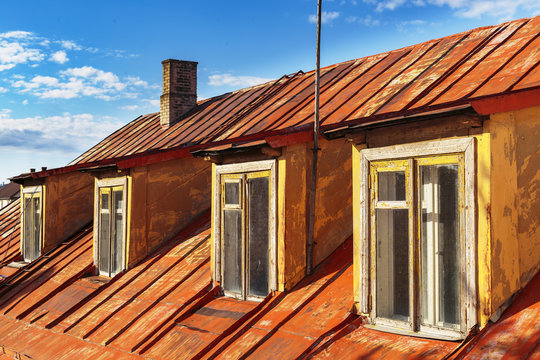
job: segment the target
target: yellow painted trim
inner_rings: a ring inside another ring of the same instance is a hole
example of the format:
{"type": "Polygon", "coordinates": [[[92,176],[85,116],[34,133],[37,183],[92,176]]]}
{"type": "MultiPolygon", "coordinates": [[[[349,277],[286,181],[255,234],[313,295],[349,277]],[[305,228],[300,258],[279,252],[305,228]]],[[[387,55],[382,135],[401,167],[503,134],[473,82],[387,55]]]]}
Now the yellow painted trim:
{"type": "Polygon", "coordinates": [[[286,220],[286,195],[286,166],[285,153],[278,161],[278,185],[277,192],[278,190],[277,207],[277,224],[278,228],[277,235],[277,252],[278,274],[278,291],[285,291],[286,286],[285,271],[285,253],[286,249],[285,244],[286,220]]]}
{"type": "Polygon", "coordinates": [[[454,164],[458,164],[463,167],[463,155],[454,154],[456,155],[438,155],[425,157],[421,157],[415,158],[415,160],[418,166],[441,165],[454,164]]]}
{"type": "Polygon", "coordinates": [[[246,178],[248,179],[266,177],[270,177],[271,173],[270,170],[262,170],[264,171],[260,171],[254,172],[246,173],[246,178]]]}
{"type": "Polygon", "coordinates": [[[370,162],[370,167],[371,171],[384,172],[406,171],[408,164],[408,160],[384,160],[382,161],[374,161],[370,162]]]}
{"type": "Polygon", "coordinates": [[[487,133],[475,136],[477,140],[477,192],[476,197],[478,206],[477,211],[478,227],[477,231],[478,235],[477,253],[478,279],[479,320],[482,327],[486,325],[489,318],[494,310],[491,305],[492,291],[492,275],[491,252],[491,205],[490,201],[491,197],[491,157],[490,134],[487,133]]]}
{"type": "MultiPolygon", "coordinates": [[[[20,213],[21,215],[19,220],[20,224],[20,242],[19,247],[21,248],[19,249],[21,256],[23,253],[24,233],[24,194],[21,198],[20,205],[20,213]]],[[[24,186],[20,185],[20,194],[23,194],[23,187],[24,186]]]]}
{"type": "MultiPolygon", "coordinates": [[[[220,189],[220,201],[222,209],[220,209],[221,213],[224,209],[244,209],[244,196],[245,198],[243,182],[244,174],[221,174],[221,181],[219,189],[220,189]],[[225,183],[234,183],[238,184],[238,189],[239,193],[238,204],[226,204],[225,199],[225,183]]],[[[221,216],[223,217],[223,213],[221,216]]]]}
{"type": "Polygon", "coordinates": [[[354,309],[357,314],[361,311],[359,305],[362,298],[360,282],[361,284],[360,264],[362,244],[361,241],[361,230],[362,228],[360,222],[361,202],[361,198],[360,194],[362,181],[360,171],[361,155],[360,150],[366,146],[361,146],[359,147],[352,145],[352,181],[353,203],[352,202],[353,217],[353,279],[354,309]]]}
{"type": "Polygon", "coordinates": [[[214,214],[216,213],[215,204],[214,200],[216,195],[215,192],[215,185],[216,165],[212,162],[211,171],[211,225],[211,229],[212,229],[210,238],[211,250],[210,248],[211,254],[211,259],[210,264],[211,268],[211,272],[213,280],[216,281],[214,277],[215,271],[215,262],[216,258],[215,249],[215,240],[214,229],[215,223],[214,214]]]}
{"type": "Polygon", "coordinates": [[[46,233],[45,235],[45,230],[46,210],[45,212],[46,206],[45,208],[46,196],[45,192],[46,190],[46,186],[42,184],[41,189],[41,195],[40,193],[41,200],[40,198],[41,211],[40,216],[41,214],[41,228],[40,232],[41,240],[40,238],[41,245],[40,256],[41,256],[45,246],[45,241],[46,233]]]}
{"type": "Polygon", "coordinates": [[[127,175],[127,189],[124,190],[125,195],[126,209],[126,213],[127,211],[125,222],[126,220],[125,229],[125,261],[124,268],[127,269],[129,268],[130,254],[130,241],[131,225],[130,227],[131,221],[131,212],[132,186],[132,177],[127,175]]]}

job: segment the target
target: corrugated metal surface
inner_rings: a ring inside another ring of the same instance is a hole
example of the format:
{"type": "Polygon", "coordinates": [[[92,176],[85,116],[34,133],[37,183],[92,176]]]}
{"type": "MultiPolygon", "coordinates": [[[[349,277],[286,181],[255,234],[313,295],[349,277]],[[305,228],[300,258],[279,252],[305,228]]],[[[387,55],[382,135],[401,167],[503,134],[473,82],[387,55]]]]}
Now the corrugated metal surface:
{"type": "Polygon", "coordinates": [[[210,230],[208,212],[172,240],[140,264],[111,280],[92,276],[92,227],[86,228],[51,252],[50,256],[40,258],[25,270],[11,276],[7,284],[0,284],[0,346],[21,357],[67,359],[75,357],[106,359],[120,358],[181,359],[298,359],[307,358],[438,359],[451,352],[475,358],[484,354],[533,354],[538,345],[539,291],[539,275],[526,289],[498,323],[485,332],[465,351],[455,342],[438,341],[378,332],[364,327],[360,318],[349,313],[353,292],[352,240],[348,239],[308,277],[287,293],[279,293],[259,303],[219,297],[211,287],[210,260],[210,230]]]}
{"type": "Polygon", "coordinates": [[[17,199],[1,209],[0,210],[0,282],[3,280],[4,276],[11,274],[14,270],[5,267],[6,265],[15,260],[19,260],[21,256],[20,251],[20,199],[17,199]]]}
{"type": "Polygon", "coordinates": [[[518,293],[512,303],[499,320],[494,324],[489,325],[482,334],[475,339],[466,347],[462,351],[458,352],[454,358],[459,359],[469,359],[473,360],[488,359],[540,359],[540,273],[538,273],[520,293],[518,293]]]}
{"type": "MultiPolygon", "coordinates": [[[[539,65],[540,61],[540,16],[483,28],[377,55],[350,61],[323,68],[321,74],[321,129],[328,129],[352,123],[368,122],[400,115],[424,112],[465,104],[474,99],[538,87],[540,83],[539,65]]],[[[310,128],[313,116],[313,92],[314,72],[299,72],[274,81],[200,102],[197,109],[166,130],[159,126],[159,113],[142,116],[111,135],[75,160],[71,164],[86,163],[181,147],[209,146],[213,143],[232,142],[242,139],[310,128]]]]}
{"type": "MultiPolygon", "coordinates": [[[[86,358],[96,352],[96,346],[102,347],[102,358],[110,358],[112,353],[124,356],[140,355],[154,359],[189,358],[231,358],[244,357],[271,358],[278,354],[280,358],[293,358],[319,349],[333,333],[345,328],[356,318],[348,313],[352,296],[352,242],[350,238],[310,277],[305,279],[290,293],[271,296],[261,303],[243,301],[216,296],[210,286],[210,226],[208,213],[140,265],[109,281],[89,275],[92,269],[92,227],[86,228],[51,253],[49,258],[39,258],[29,270],[12,277],[9,286],[0,287],[0,344],[37,359],[41,354],[60,354],[63,349],[57,345],[64,338],[70,355],[77,353],[86,358]]],[[[441,342],[418,342],[394,335],[388,335],[404,349],[435,344],[443,351],[451,349],[457,344],[441,342]]],[[[376,343],[381,335],[372,330],[363,330],[371,341],[376,343]]]]}

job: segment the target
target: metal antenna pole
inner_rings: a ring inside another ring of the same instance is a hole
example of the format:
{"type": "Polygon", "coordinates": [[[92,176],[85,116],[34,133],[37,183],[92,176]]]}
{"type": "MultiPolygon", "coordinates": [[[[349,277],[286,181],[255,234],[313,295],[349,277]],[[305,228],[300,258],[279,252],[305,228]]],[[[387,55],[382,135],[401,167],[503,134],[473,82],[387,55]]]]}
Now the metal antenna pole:
{"type": "Polygon", "coordinates": [[[317,182],[317,174],[318,152],[320,150],[318,145],[319,127],[319,89],[320,67],[320,49],[321,27],[321,6],[322,0],[318,0],[317,17],[317,29],[316,52],[316,63],[315,86],[315,115],[313,131],[314,139],[312,165],[311,183],[310,196],[310,205],[309,224],[308,237],[306,247],[306,275],[311,275],[313,268],[313,255],[314,239],[315,217],[316,192],[317,182]]]}

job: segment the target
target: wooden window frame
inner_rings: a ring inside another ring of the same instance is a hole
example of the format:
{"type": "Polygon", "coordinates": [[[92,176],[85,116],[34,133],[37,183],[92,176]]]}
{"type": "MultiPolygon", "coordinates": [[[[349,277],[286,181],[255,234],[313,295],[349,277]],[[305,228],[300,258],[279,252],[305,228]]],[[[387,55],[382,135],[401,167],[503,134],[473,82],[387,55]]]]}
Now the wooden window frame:
{"type": "Polygon", "coordinates": [[[45,188],[43,185],[39,185],[33,186],[22,187],[21,205],[21,233],[22,235],[20,245],[20,251],[22,255],[24,262],[29,262],[33,261],[37,259],[30,260],[26,257],[24,249],[24,245],[25,239],[27,235],[25,231],[25,198],[30,197],[32,198],[36,196],[40,197],[40,237],[38,240],[39,252],[38,259],[41,254],[44,244],[44,222],[45,216],[44,212],[45,188]]]}
{"type": "Polygon", "coordinates": [[[120,178],[95,179],[94,206],[94,241],[93,245],[94,263],[96,270],[97,275],[109,276],[101,273],[99,267],[99,237],[100,231],[99,227],[100,221],[100,188],[123,186],[123,200],[122,209],[123,213],[122,238],[122,263],[121,270],[117,273],[113,274],[112,277],[125,270],[127,266],[126,261],[127,242],[128,210],[128,181],[127,177],[118,177],[120,178]]]}
{"type": "MultiPolygon", "coordinates": [[[[269,292],[274,291],[278,289],[277,280],[277,164],[276,160],[265,160],[235,164],[215,165],[214,178],[213,219],[213,224],[212,228],[213,236],[214,258],[214,268],[213,277],[215,281],[222,282],[222,270],[221,265],[222,261],[221,234],[221,209],[222,211],[221,180],[223,175],[248,173],[264,171],[269,171],[270,175],[269,224],[269,256],[268,260],[269,264],[269,292]]],[[[259,301],[263,298],[250,296],[245,299],[259,301]]],[[[243,188],[240,195],[241,199],[245,196],[243,188]]]]}
{"type": "MultiPolygon", "coordinates": [[[[464,204],[464,220],[460,225],[461,238],[463,251],[460,266],[462,270],[460,288],[466,290],[460,294],[461,307],[460,326],[460,331],[422,327],[415,332],[410,329],[403,329],[402,324],[394,323],[390,320],[376,327],[389,331],[419,336],[442,338],[455,340],[465,337],[468,331],[477,324],[477,272],[476,257],[477,249],[476,214],[476,192],[475,137],[448,139],[360,150],[359,162],[360,176],[359,187],[360,211],[357,215],[360,238],[360,258],[354,260],[359,262],[358,267],[360,282],[356,296],[360,301],[359,308],[362,313],[369,314],[371,321],[374,307],[370,281],[372,277],[371,268],[372,251],[370,244],[372,221],[369,183],[370,179],[370,163],[384,160],[411,159],[417,157],[440,156],[444,155],[461,154],[463,158],[464,190],[463,198],[464,204]]],[[[409,291],[416,291],[418,286],[409,291]]],[[[415,251],[413,246],[409,251],[415,251]]],[[[416,209],[416,203],[413,208],[416,209]]],[[[417,321],[413,320],[411,324],[417,321]]]]}

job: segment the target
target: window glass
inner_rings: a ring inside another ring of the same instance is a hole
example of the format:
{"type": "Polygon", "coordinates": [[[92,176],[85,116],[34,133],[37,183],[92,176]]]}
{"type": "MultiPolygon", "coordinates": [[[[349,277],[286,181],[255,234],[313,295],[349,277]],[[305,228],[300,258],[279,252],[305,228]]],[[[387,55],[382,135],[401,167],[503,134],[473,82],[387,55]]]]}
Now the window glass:
{"type": "Polygon", "coordinates": [[[249,295],[264,296],[268,295],[268,252],[269,230],[269,178],[267,177],[248,179],[248,205],[249,213],[248,217],[249,221],[248,227],[249,255],[249,295]]]}
{"type": "Polygon", "coordinates": [[[378,201],[403,201],[406,199],[405,184],[405,171],[395,171],[393,172],[378,172],[378,201]]]}
{"type": "Polygon", "coordinates": [[[39,257],[41,253],[41,231],[42,226],[41,211],[41,193],[37,192],[38,193],[28,193],[24,195],[23,206],[23,233],[22,246],[23,256],[25,261],[33,261],[39,257]]]}
{"type": "Polygon", "coordinates": [[[223,263],[223,286],[224,290],[239,294],[242,293],[242,210],[234,209],[225,209],[223,212],[223,263]]]}
{"type": "Polygon", "coordinates": [[[33,229],[32,222],[33,218],[32,207],[32,197],[28,196],[24,198],[24,239],[23,248],[24,256],[25,260],[29,260],[29,261],[33,260],[32,255],[32,227],[33,229]]]}
{"type": "Polygon", "coordinates": [[[392,319],[404,321],[408,321],[409,316],[409,228],[408,209],[376,209],[376,277],[377,281],[376,298],[377,316],[392,319]]]}
{"type": "Polygon", "coordinates": [[[31,259],[34,260],[38,258],[40,254],[41,224],[41,214],[40,197],[36,195],[33,199],[32,214],[33,212],[33,219],[32,250],[31,259]]]}
{"type": "Polygon", "coordinates": [[[110,216],[109,207],[110,209],[109,198],[110,192],[101,192],[101,204],[99,224],[99,271],[109,274],[110,272],[109,260],[110,252],[110,216]]]}
{"type": "Polygon", "coordinates": [[[123,228],[123,190],[117,190],[113,192],[113,211],[114,219],[112,235],[113,234],[111,241],[112,241],[111,247],[113,250],[111,257],[111,272],[116,273],[120,272],[122,269],[122,250],[123,228]]]}
{"type": "Polygon", "coordinates": [[[421,264],[422,290],[421,294],[422,312],[422,321],[423,325],[442,326],[456,325],[460,323],[459,282],[459,221],[458,164],[432,166],[420,166],[421,184],[420,188],[421,206],[421,264]]]}
{"type": "Polygon", "coordinates": [[[225,204],[230,205],[239,205],[240,201],[240,196],[239,198],[240,190],[240,182],[225,182],[225,204]]]}

